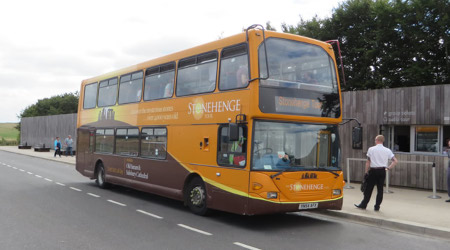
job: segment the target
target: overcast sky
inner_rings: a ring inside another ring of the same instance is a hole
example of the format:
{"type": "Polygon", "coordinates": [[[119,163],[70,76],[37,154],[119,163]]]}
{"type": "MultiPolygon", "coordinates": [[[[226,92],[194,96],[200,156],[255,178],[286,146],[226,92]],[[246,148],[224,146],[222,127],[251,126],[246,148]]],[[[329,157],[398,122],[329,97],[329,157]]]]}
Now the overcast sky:
{"type": "Polygon", "coordinates": [[[88,78],[181,50],[239,33],[245,28],[253,24],[264,24],[268,21],[280,32],[282,23],[296,25],[301,18],[308,20],[314,16],[325,17],[330,16],[332,11],[343,0],[228,0],[224,1],[206,0],[181,0],[147,1],[131,0],[124,1],[106,0],[79,0],[75,1],[53,0],[16,0],[0,2],[0,122],[18,122],[17,115],[28,106],[34,104],[37,100],[65,93],[79,91],[81,81],[88,78]]]}

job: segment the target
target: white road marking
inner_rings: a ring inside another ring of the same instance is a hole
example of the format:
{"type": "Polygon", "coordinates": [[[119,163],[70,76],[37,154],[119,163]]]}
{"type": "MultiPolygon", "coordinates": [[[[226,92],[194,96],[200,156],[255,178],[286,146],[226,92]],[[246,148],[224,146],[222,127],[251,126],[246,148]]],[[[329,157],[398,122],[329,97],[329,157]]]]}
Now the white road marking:
{"type": "Polygon", "coordinates": [[[176,224],[179,226],[192,231],[202,234],[210,236],[212,235],[211,233],[207,232],[194,228],[187,226],[183,224],[176,224]]]}
{"type": "Polygon", "coordinates": [[[141,210],[136,210],[137,212],[153,217],[159,219],[163,219],[163,217],[157,215],[141,210]]]}
{"type": "Polygon", "coordinates": [[[124,206],[126,206],[126,204],[121,203],[111,200],[107,200],[107,201],[117,205],[124,206]]]}
{"type": "Polygon", "coordinates": [[[19,171],[24,172],[26,170],[20,169],[19,170],[19,171]]]}
{"type": "Polygon", "coordinates": [[[19,168],[15,167],[11,167],[16,170],[19,168]]]}
{"type": "Polygon", "coordinates": [[[30,172],[26,172],[31,175],[34,173],[30,172]]]}
{"type": "Polygon", "coordinates": [[[6,166],[10,168],[13,166],[7,165],[6,166]]]}
{"type": "Polygon", "coordinates": [[[261,250],[261,249],[250,246],[239,242],[235,242],[232,244],[234,244],[241,247],[252,250],[261,250]]]}
{"type": "Polygon", "coordinates": [[[53,180],[46,178],[44,178],[46,181],[53,182],[53,180]]]}
{"type": "Polygon", "coordinates": [[[70,187],[70,189],[80,192],[83,190],[73,187],[70,187]]]}
{"type": "Polygon", "coordinates": [[[98,198],[101,196],[91,193],[86,193],[89,195],[94,197],[98,198]]]}
{"type": "Polygon", "coordinates": [[[65,184],[57,182],[55,182],[56,184],[62,186],[67,186],[65,184]]]}
{"type": "Polygon", "coordinates": [[[38,178],[42,178],[42,176],[38,175],[34,175],[38,178]]]}

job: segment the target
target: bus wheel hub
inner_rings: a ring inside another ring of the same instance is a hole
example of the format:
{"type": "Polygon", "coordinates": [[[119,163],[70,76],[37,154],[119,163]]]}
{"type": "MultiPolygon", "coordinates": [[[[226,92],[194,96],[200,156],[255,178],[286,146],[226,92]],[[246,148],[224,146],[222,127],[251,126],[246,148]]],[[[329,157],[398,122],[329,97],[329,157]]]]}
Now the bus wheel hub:
{"type": "Polygon", "coordinates": [[[205,198],[204,194],[204,190],[200,187],[196,187],[194,188],[193,188],[190,195],[191,203],[196,206],[201,206],[203,203],[205,198]]]}

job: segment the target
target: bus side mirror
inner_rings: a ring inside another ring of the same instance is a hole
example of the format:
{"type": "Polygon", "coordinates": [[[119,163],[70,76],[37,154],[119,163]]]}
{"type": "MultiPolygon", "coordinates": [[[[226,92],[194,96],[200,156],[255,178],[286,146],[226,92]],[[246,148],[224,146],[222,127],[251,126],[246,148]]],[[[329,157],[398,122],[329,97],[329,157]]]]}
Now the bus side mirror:
{"type": "Polygon", "coordinates": [[[238,141],[239,139],[239,129],[238,124],[234,123],[230,123],[229,126],[229,141],[238,141]]]}
{"type": "Polygon", "coordinates": [[[363,128],[361,127],[353,127],[352,130],[352,148],[355,149],[362,149],[362,136],[363,128]]]}

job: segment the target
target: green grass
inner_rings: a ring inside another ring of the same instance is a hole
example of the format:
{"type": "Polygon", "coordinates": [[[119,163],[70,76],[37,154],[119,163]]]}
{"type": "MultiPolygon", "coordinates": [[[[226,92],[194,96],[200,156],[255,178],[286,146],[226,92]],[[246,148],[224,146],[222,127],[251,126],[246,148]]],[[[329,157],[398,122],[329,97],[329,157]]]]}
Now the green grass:
{"type": "Polygon", "coordinates": [[[19,132],[16,128],[15,130],[15,126],[17,126],[17,123],[0,123],[0,143],[1,145],[1,141],[12,142],[16,142],[19,134],[19,132]]]}

